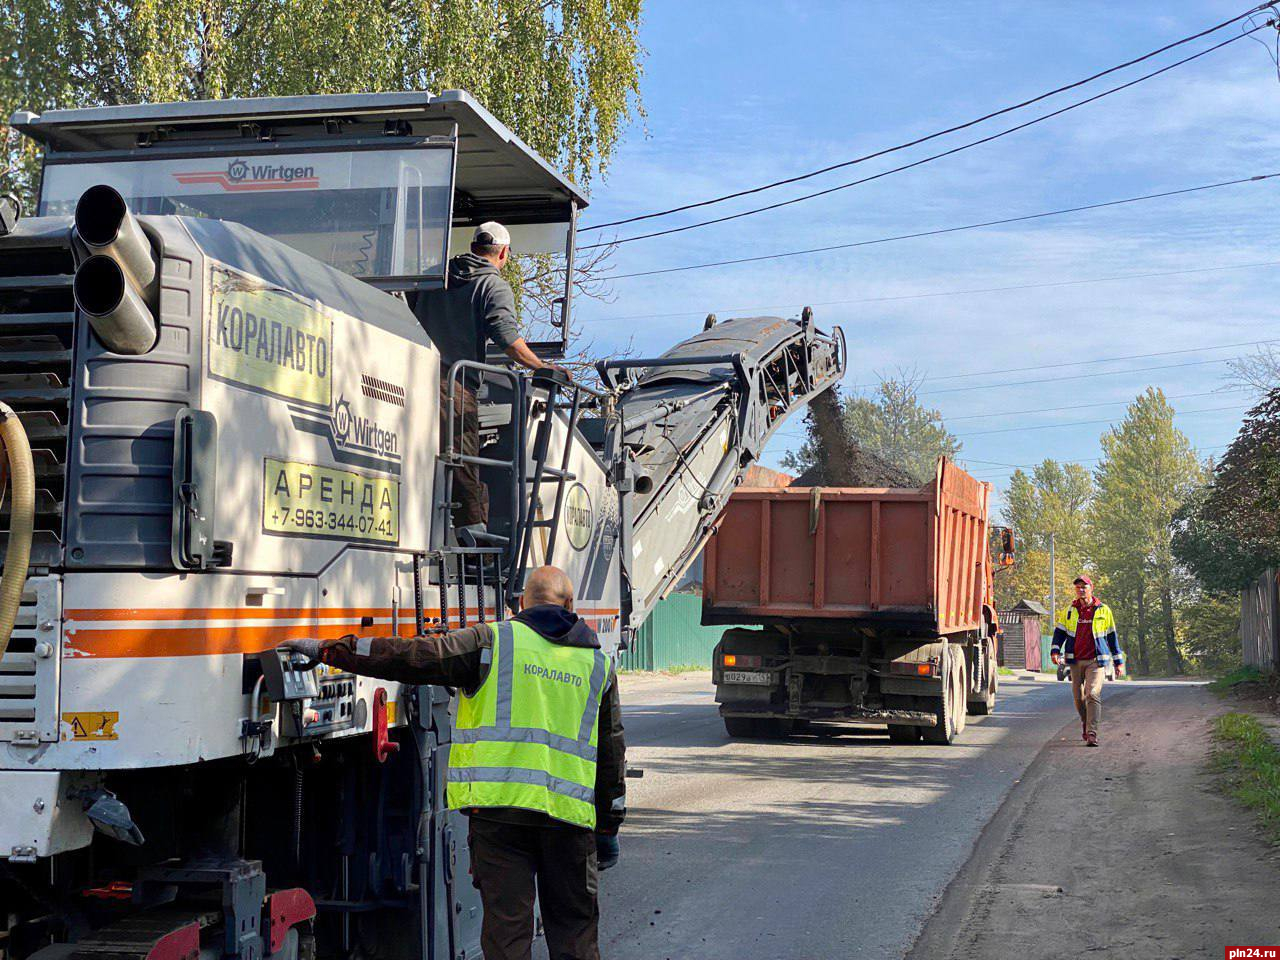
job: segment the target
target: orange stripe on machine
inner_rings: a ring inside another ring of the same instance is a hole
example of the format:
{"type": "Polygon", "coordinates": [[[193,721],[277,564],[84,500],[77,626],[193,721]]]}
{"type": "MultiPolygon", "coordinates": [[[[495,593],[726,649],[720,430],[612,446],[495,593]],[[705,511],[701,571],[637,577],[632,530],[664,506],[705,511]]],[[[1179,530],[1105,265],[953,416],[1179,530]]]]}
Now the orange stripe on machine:
{"type": "MultiPolygon", "coordinates": [[[[137,658],[210,656],[257,653],[294,638],[336,639],[348,635],[386,635],[392,631],[393,613],[392,608],[288,608],[270,609],[254,608],[81,608],[65,610],[63,659],[98,658],[137,658]]],[[[591,609],[579,611],[593,628],[606,631],[615,628],[617,609],[591,609]]],[[[412,611],[401,611],[397,635],[414,636],[415,625],[412,611]]],[[[439,620],[439,608],[423,610],[428,619],[439,620]]],[[[475,623],[480,611],[474,608],[467,611],[468,622],[475,623]]]]}

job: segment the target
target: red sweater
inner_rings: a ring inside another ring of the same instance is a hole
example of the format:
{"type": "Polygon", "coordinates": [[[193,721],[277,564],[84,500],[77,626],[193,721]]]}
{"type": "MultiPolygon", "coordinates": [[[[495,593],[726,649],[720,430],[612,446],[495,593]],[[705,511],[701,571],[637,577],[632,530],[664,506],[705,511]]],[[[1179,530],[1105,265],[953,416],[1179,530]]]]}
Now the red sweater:
{"type": "Polygon", "coordinates": [[[1089,605],[1078,599],[1073,601],[1073,605],[1077,610],[1079,618],[1072,649],[1076,662],[1097,658],[1097,652],[1092,625],[1095,610],[1102,602],[1095,596],[1089,605]]]}

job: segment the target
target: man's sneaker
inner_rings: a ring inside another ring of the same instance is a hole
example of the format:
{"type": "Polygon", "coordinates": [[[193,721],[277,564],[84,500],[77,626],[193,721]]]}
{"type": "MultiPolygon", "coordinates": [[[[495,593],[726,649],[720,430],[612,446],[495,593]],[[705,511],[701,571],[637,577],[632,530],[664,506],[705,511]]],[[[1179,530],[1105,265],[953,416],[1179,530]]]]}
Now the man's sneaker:
{"type": "Polygon", "coordinates": [[[1086,734],[1085,739],[1086,745],[1089,747],[1098,747],[1099,743],[1096,734],[1086,734]]]}

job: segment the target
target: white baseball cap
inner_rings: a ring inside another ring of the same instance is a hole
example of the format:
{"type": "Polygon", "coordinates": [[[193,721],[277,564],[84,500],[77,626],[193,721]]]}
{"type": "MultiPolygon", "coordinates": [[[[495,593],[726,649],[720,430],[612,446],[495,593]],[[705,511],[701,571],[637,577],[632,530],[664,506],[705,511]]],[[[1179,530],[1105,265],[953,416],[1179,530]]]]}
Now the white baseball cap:
{"type": "Polygon", "coordinates": [[[499,223],[492,221],[488,221],[479,225],[476,229],[473,236],[472,243],[506,246],[510,246],[510,235],[507,229],[499,223]]]}

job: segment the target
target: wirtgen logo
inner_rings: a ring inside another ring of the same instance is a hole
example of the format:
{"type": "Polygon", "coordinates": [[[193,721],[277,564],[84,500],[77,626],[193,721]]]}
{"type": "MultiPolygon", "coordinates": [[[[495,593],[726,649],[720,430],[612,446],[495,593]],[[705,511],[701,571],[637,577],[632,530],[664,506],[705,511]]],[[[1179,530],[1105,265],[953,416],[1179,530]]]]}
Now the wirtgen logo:
{"type": "Polygon", "coordinates": [[[224,170],[191,171],[174,173],[175,180],[185,185],[212,185],[229,192],[237,192],[319,188],[320,180],[313,166],[264,163],[260,164],[237,158],[230,161],[224,170]]]}
{"type": "Polygon", "coordinates": [[[375,420],[353,412],[350,403],[340,396],[331,413],[331,429],[335,440],[340,446],[357,449],[392,459],[399,458],[398,436],[395,432],[384,428],[375,420]]]}

